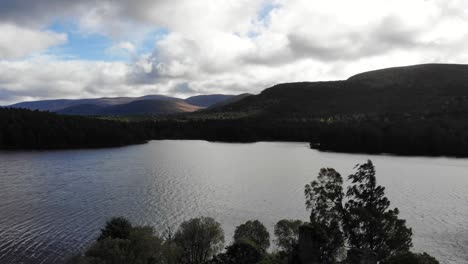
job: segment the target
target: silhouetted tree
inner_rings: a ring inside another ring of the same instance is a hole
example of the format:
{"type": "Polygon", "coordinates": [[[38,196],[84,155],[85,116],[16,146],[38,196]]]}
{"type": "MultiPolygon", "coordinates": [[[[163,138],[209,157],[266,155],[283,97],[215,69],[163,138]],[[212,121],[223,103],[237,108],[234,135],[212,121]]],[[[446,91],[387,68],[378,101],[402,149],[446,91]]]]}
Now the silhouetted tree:
{"type": "Polygon", "coordinates": [[[364,261],[383,261],[400,252],[408,252],[412,244],[411,239],[412,234],[411,229],[407,228],[404,220],[398,218],[398,209],[389,210],[390,201],[385,196],[385,188],[376,184],[375,169],[371,161],[356,165],[356,172],[348,177],[350,182],[345,195],[342,187],[343,181],[339,173],[332,169],[321,169],[317,179],[305,187],[306,205],[311,210],[310,223],[302,226],[299,230],[299,256],[303,262],[332,263],[338,260],[339,254],[346,245],[349,249],[347,253],[347,262],[352,263],[360,263],[364,261]]]}
{"type": "Polygon", "coordinates": [[[106,223],[105,229],[101,229],[101,233],[98,239],[98,241],[107,238],[111,238],[128,239],[132,230],[132,226],[130,222],[126,219],[122,217],[115,217],[106,223]]]}
{"type": "MultiPolygon", "coordinates": [[[[341,175],[333,169],[329,168],[320,170],[316,181],[313,182],[305,187],[306,204],[307,208],[311,210],[310,220],[310,224],[302,229],[301,240],[310,243],[315,252],[314,254],[318,261],[325,263],[331,263],[335,261],[338,253],[344,245],[344,235],[342,229],[343,222],[345,219],[346,214],[343,209],[343,190],[342,186],[343,182],[341,175]]],[[[303,251],[306,250],[302,245],[299,250],[303,251]]]]}
{"type": "Polygon", "coordinates": [[[153,263],[155,264],[162,263],[164,253],[163,248],[162,239],[155,235],[155,233],[152,227],[144,226],[137,226],[132,228],[129,238],[130,243],[129,254],[131,261],[128,263],[141,264],[146,264],[153,263]]]}
{"type": "Polygon", "coordinates": [[[236,227],[234,235],[234,242],[249,242],[256,246],[265,253],[270,245],[270,237],[269,233],[264,225],[258,220],[248,221],[240,226],[236,227]]]}
{"type": "Polygon", "coordinates": [[[345,205],[347,217],[344,222],[345,232],[350,247],[362,250],[368,250],[375,253],[378,261],[384,260],[398,252],[408,252],[412,244],[412,233],[411,229],[406,227],[404,220],[398,218],[399,213],[398,209],[388,210],[390,203],[384,192],[385,188],[376,184],[375,168],[370,160],[366,163],[357,165],[357,171],[348,177],[352,184],[348,187],[347,194],[347,201],[345,205]]]}
{"type": "Polygon", "coordinates": [[[78,264],[125,264],[129,263],[136,264],[163,264],[163,259],[162,240],[154,234],[153,228],[149,227],[132,227],[129,221],[123,218],[114,218],[108,221],[99,238],[85,253],[84,256],[77,256],[71,259],[69,263],[78,264]]]}
{"type": "Polygon", "coordinates": [[[180,226],[174,237],[175,242],[181,251],[181,263],[192,264],[202,264],[209,260],[223,248],[224,242],[224,234],[219,223],[212,218],[208,217],[200,217],[183,222],[180,226]]]}
{"type": "Polygon", "coordinates": [[[285,219],[278,221],[274,228],[274,233],[276,237],[275,241],[278,247],[287,254],[291,253],[297,248],[299,236],[299,227],[304,223],[300,220],[290,220],[285,219]]]}
{"type": "Polygon", "coordinates": [[[214,257],[210,263],[215,264],[256,264],[262,259],[264,252],[255,245],[247,241],[242,241],[240,242],[236,242],[226,248],[226,252],[218,255],[214,257]]]}
{"type": "Polygon", "coordinates": [[[349,264],[398,264],[438,264],[437,260],[426,253],[418,254],[410,252],[412,231],[405,224],[404,220],[398,218],[398,209],[389,210],[390,202],[385,196],[385,188],[376,184],[375,169],[371,161],[366,163],[356,165],[356,172],[348,177],[350,182],[345,195],[343,191],[343,181],[339,173],[330,168],[320,170],[317,180],[305,186],[306,203],[311,212],[310,220],[307,224],[297,220],[281,220],[275,226],[276,243],[282,251],[271,254],[266,253],[269,246],[269,234],[264,225],[257,220],[247,222],[237,227],[235,231],[233,244],[227,247],[225,252],[218,254],[222,249],[224,242],[224,235],[219,223],[208,217],[195,218],[182,223],[174,235],[172,231],[165,232],[161,240],[150,227],[133,227],[129,221],[122,217],[114,218],[107,222],[96,242],[81,256],[72,257],[71,264],[202,264],[206,263],[217,264],[330,264],[338,263],[349,264]]]}
{"type": "Polygon", "coordinates": [[[95,243],[88,249],[81,261],[87,263],[118,264],[126,264],[130,259],[129,255],[130,241],[125,239],[117,239],[107,238],[95,243]]]}
{"type": "Polygon", "coordinates": [[[161,261],[165,264],[179,264],[180,260],[182,257],[182,251],[181,249],[174,240],[174,234],[173,229],[169,227],[163,233],[162,237],[164,241],[162,246],[163,253],[162,258],[163,256],[163,261],[161,261]]]}

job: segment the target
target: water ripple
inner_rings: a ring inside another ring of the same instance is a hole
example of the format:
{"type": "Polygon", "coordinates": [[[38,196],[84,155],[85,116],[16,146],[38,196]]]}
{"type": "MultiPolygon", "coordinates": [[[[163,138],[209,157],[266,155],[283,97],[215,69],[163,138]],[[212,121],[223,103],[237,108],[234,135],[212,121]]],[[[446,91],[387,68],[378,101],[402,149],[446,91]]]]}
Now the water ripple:
{"type": "Polygon", "coordinates": [[[265,223],[271,231],[275,222],[284,218],[307,219],[303,196],[303,186],[314,178],[321,167],[334,167],[344,175],[349,174],[355,164],[371,158],[376,166],[379,183],[385,186],[393,206],[398,207],[409,226],[413,228],[415,251],[426,251],[437,257],[443,264],[468,263],[468,209],[468,159],[419,158],[321,153],[308,149],[305,143],[287,143],[225,144],[199,141],[153,141],[148,144],[114,149],[30,152],[0,152],[0,264],[41,263],[50,264],[63,263],[65,258],[86,248],[95,239],[106,220],[113,216],[124,216],[137,224],[153,225],[159,234],[169,226],[174,228],[184,220],[201,215],[213,216],[222,223],[229,242],[235,226],[247,220],[258,219],[265,223]]]}

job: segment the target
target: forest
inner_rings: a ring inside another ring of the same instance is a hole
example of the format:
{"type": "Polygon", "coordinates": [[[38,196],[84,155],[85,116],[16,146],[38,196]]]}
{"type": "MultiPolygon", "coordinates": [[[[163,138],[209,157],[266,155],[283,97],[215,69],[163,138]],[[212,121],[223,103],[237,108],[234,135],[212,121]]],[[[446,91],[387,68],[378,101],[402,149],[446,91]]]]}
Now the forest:
{"type": "Polygon", "coordinates": [[[312,148],[327,151],[355,153],[388,153],[400,155],[451,156],[468,156],[468,120],[463,118],[437,117],[424,116],[420,117],[393,115],[385,116],[360,116],[359,119],[349,120],[332,117],[310,120],[306,120],[290,118],[286,119],[266,118],[210,119],[168,120],[157,121],[155,130],[154,139],[200,139],[212,141],[241,142],[270,141],[287,141],[310,142],[312,148]]]}
{"type": "Polygon", "coordinates": [[[0,149],[51,149],[76,148],[113,147],[146,142],[150,137],[143,128],[129,123],[73,116],[63,116],[48,112],[34,111],[22,109],[4,108],[0,108],[0,149]]]}
{"type": "Polygon", "coordinates": [[[270,243],[271,238],[267,228],[259,220],[250,220],[236,227],[234,234],[229,245],[225,246],[225,236],[220,224],[212,217],[199,217],[185,221],[175,230],[156,230],[148,226],[134,226],[125,218],[117,217],[108,221],[93,244],[83,253],[77,254],[67,261],[71,264],[213,264],[363,264],[435,264],[439,263],[435,258],[426,253],[411,253],[412,241],[412,229],[406,226],[406,221],[400,218],[398,208],[390,208],[390,202],[385,195],[385,188],[376,183],[376,171],[371,161],[357,165],[354,173],[348,176],[348,184],[345,191],[343,177],[333,168],[322,168],[315,180],[305,186],[305,204],[310,213],[309,221],[284,219],[277,222],[274,228],[274,247],[270,243]]]}
{"type": "Polygon", "coordinates": [[[145,142],[149,140],[164,139],[195,139],[213,141],[237,142],[274,141],[291,141],[310,142],[312,148],[327,151],[365,153],[388,153],[402,155],[453,156],[464,157],[468,156],[468,121],[465,117],[430,115],[404,115],[396,114],[378,115],[362,115],[353,118],[341,116],[308,119],[301,117],[277,118],[261,116],[255,117],[236,117],[228,116],[224,113],[210,114],[209,116],[197,115],[182,115],[154,118],[103,118],[72,116],[64,116],[53,113],[18,109],[0,108],[0,149],[48,149],[101,147],[120,146],[145,142]]]}

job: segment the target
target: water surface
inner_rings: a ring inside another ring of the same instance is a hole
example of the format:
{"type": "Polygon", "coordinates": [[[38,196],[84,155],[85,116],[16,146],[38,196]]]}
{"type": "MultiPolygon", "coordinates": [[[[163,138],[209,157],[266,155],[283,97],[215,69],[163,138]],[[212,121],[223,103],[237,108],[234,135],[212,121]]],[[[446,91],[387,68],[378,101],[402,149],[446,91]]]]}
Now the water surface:
{"type": "Polygon", "coordinates": [[[425,251],[435,256],[443,263],[468,263],[468,159],[403,157],[326,153],[310,150],[305,143],[264,143],[242,144],[213,143],[202,141],[153,141],[147,144],[117,148],[90,150],[16,152],[0,152],[0,263],[62,263],[64,258],[88,246],[95,238],[106,220],[113,216],[125,216],[136,224],[153,225],[159,232],[169,226],[175,227],[184,220],[202,215],[213,217],[222,223],[227,237],[231,237],[234,227],[250,219],[258,219],[270,228],[280,219],[308,219],[304,204],[303,186],[314,179],[321,167],[333,167],[346,176],[351,173],[355,164],[371,159],[376,166],[378,182],[386,187],[387,194],[394,206],[398,207],[414,233],[414,251],[425,251]]]}

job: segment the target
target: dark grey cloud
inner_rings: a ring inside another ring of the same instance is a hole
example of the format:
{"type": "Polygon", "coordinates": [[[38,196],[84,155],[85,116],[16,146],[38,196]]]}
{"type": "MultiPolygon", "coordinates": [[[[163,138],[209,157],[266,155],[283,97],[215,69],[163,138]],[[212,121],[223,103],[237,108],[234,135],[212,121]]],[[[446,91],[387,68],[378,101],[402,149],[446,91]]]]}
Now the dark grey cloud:
{"type": "Polygon", "coordinates": [[[195,90],[191,88],[189,83],[181,83],[179,84],[178,84],[172,89],[171,90],[172,93],[179,94],[193,94],[197,92],[195,90]]]}
{"type": "Polygon", "coordinates": [[[0,87],[0,102],[18,102],[24,100],[24,98],[36,97],[40,98],[49,97],[53,96],[54,92],[55,91],[51,89],[47,89],[50,88],[44,85],[38,84],[36,85],[38,86],[31,86],[29,89],[25,90],[20,90],[8,88],[4,88],[0,87]]]}
{"type": "Polygon", "coordinates": [[[0,3],[0,21],[26,26],[35,27],[42,27],[44,23],[48,23],[53,20],[60,17],[64,18],[78,11],[86,6],[92,6],[98,3],[100,1],[92,0],[14,0],[2,0],[0,3]]]}
{"type": "MultiPolygon", "coordinates": [[[[91,10],[95,11],[94,18],[100,19],[110,24],[110,25],[121,22],[128,23],[143,23],[155,20],[154,13],[152,12],[154,6],[165,6],[167,4],[178,2],[178,0],[139,0],[135,1],[131,0],[0,0],[0,22],[12,23],[18,25],[37,28],[40,28],[58,20],[69,22],[71,20],[77,20],[81,19],[83,15],[89,15],[91,10]]],[[[177,11],[176,5],[172,11],[177,11]]]]}
{"type": "Polygon", "coordinates": [[[335,38],[321,39],[312,39],[303,34],[297,34],[293,33],[288,35],[289,47],[291,50],[291,61],[303,57],[308,57],[327,62],[339,60],[354,60],[391,52],[400,49],[414,49],[424,47],[425,43],[417,40],[420,33],[416,30],[406,29],[404,24],[395,17],[385,17],[381,22],[374,26],[370,26],[366,31],[362,31],[350,29],[348,32],[341,34],[335,38]]]}
{"type": "Polygon", "coordinates": [[[15,91],[7,90],[9,89],[0,88],[0,100],[3,101],[9,101],[13,102],[14,101],[17,99],[17,96],[15,91]]]}

